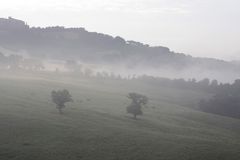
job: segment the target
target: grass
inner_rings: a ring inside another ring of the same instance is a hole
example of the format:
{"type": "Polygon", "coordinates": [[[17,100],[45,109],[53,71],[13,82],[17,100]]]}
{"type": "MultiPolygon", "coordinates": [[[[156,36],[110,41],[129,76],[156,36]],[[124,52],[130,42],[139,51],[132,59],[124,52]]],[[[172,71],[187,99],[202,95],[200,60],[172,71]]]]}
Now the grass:
{"type": "Polygon", "coordinates": [[[52,74],[43,74],[35,76],[30,74],[11,76],[1,75],[0,80],[0,160],[7,160],[80,160],[187,160],[195,159],[206,160],[240,160],[240,120],[201,112],[196,109],[195,105],[198,100],[209,95],[205,93],[169,88],[134,81],[106,80],[101,80],[81,78],[68,75],[52,74]],[[144,115],[136,120],[132,119],[132,116],[126,114],[126,106],[131,102],[126,98],[126,94],[133,91],[147,95],[150,99],[150,103],[148,108],[144,108],[144,115]],[[59,115],[55,107],[50,98],[50,92],[55,89],[62,89],[67,88],[73,96],[74,103],[69,103],[65,109],[63,115],[59,115]]]}

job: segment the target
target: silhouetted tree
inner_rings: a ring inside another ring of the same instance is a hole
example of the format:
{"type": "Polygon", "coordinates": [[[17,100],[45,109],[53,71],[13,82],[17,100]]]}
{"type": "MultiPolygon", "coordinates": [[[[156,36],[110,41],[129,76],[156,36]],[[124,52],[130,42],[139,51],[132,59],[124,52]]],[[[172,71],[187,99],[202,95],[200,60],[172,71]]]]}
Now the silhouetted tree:
{"type": "Polygon", "coordinates": [[[59,90],[57,91],[53,90],[51,94],[52,100],[56,105],[57,109],[58,109],[60,114],[62,114],[62,109],[65,108],[65,103],[69,102],[73,102],[72,96],[70,94],[68,90],[64,89],[65,90],[59,90]]]}
{"type": "Polygon", "coordinates": [[[133,115],[136,120],[137,116],[137,115],[141,115],[143,114],[142,111],[142,106],[146,105],[148,102],[148,97],[145,96],[137,93],[129,93],[127,97],[132,100],[131,104],[127,107],[127,113],[133,114],[133,115]]]}

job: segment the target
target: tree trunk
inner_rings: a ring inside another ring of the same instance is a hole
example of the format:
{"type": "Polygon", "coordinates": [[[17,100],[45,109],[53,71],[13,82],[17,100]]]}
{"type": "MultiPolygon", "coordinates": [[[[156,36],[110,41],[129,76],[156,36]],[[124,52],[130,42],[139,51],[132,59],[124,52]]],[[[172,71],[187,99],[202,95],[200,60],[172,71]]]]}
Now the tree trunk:
{"type": "Polygon", "coordinates": [[[64,104],[59,104],[61,105],[57,105],[57,109],[59,110],[59,114],[63,114],[62,109],[66,107],[65,106],[64,104]]]}
{"type": "Polygon", "coordinates": [[[59,112],[59,114],[63,114],[62,109],[60,108],[58,108],[59,112]]]}
{"type": "Polygon", "coordinates": [[[134,115],[134,119],[137,119],[137,115],[135,113],[134,115]]]}

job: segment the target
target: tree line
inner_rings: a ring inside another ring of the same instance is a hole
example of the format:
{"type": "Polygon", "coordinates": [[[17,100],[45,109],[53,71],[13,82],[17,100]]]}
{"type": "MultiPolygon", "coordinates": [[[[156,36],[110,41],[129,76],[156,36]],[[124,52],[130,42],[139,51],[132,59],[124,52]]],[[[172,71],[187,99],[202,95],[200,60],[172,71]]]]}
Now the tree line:
{"type": "Polygon", "coordinates": [[[208,99],[202,99],[199,103],[199,107],[202,111],[210,113],[217,114],[230,117],[236,118],[240,118],[240,80],[238,79],[232,84],[227,84],[219,86],[214,95],[214,96],[208,99]]]}

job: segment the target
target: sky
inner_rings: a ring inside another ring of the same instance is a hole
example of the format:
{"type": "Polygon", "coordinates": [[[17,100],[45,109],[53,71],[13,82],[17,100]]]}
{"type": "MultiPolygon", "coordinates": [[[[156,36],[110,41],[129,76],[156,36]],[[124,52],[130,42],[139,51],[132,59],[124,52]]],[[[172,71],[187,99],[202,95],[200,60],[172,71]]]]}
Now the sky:
{"type": "Polygon", "coordinates": [[[9,16],[26,21],[31,26],[39,26],[44,27],[49,26],[84,27],[86,30],[108,34],[115,36],[120,36],[127,40],[133,40],[154,46],[164,46],[168,47],[173,51],[199,57],[210,57],[231,60],[240,60],[240,0],[40,0],[0,0],[0,17],[5,18],[9,16]]]}

